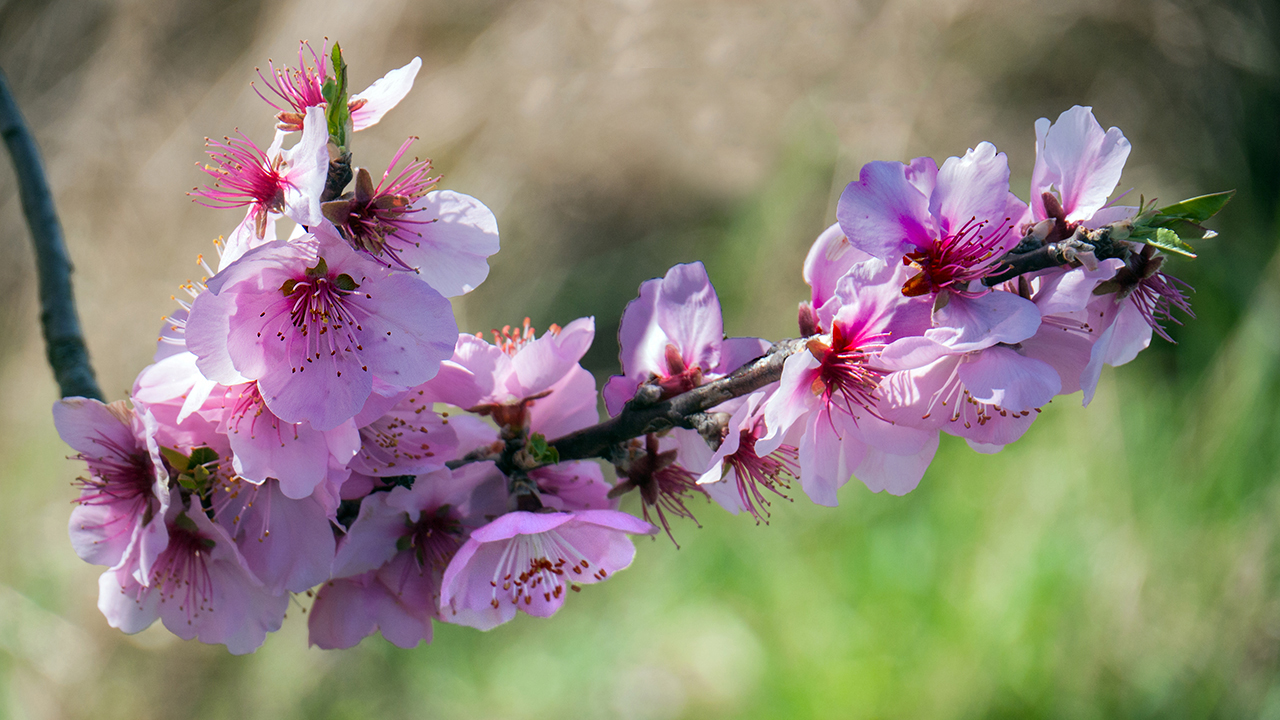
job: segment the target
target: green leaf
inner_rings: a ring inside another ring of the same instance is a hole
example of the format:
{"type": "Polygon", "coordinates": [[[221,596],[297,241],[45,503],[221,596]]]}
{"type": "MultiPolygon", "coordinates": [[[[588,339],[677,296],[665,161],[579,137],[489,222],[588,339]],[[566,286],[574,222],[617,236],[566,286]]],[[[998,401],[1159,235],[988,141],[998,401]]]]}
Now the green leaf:
{"type": "Polygon", "coordinates": [[[530,438],[526,447],[531,457],[540,464],[555,464],[559,462],[559,458],[558,451],[547,443],[545,436],[539,433],[534,433],[530,438]]]}
{"type": "Polygon", "coordinates": [[[351,123],[348,93],[347,74],[348,68],[342,56],[340,45],[335,42],[330,56],[335,75],[326,81],[321,89],[327,103],[327,119],[330,139],[341,151],[345,150],[347,137],[351,123]]]}
{"type": "Polygon", "coordinates": [[[185,472],[190,466],[189,457],[174,449],[161,446],[160,451],[165,460],[169,463],[172,468],[179,473],[185,472]]]}
{"type": "Polygon", "coordinates": [[[1194,223],[1201,223],[1217,214],[1234,195],[1235,190],[1205,195],[1193,198],[1159,209],[1154,225],[1163,226],[1160,219],[1178,219],[1190,221],[1194,223]]]}
{"type": "Polygon", "coordinates": [[[1156,232],[1155,236],[1146,240],[1147,244],[1149,244],[1164,250],[1191,258],[1195,258],[1196,256],[1192,248],[1187,244],[1173,231],[1166,228],[1159,228],[1156,232]]]}
{"type": "Polygon", "coordinates": [[[333,280],[334,285],[340,289],[349,292],[353,291],[359,288],[359,286],[350,275],[343,273],[333,280]]]}
{"type": "Polygon", "coordinates": [[[206,446],[202,446],[193,449],[190,456],[190,466],[204,465],[217,461],[219,457],[218,453],[211,448],[206,446]]]}

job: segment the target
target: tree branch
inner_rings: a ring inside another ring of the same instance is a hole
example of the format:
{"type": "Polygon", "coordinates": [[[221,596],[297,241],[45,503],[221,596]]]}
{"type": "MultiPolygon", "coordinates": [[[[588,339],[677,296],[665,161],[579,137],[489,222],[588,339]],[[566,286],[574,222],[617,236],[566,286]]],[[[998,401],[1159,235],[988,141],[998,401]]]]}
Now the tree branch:
{"type": "Polygon", "coordinates": [[[38,288],[41,310],[41,323],[49,361],[63,397],[80,396],[102,400],[103,396],[92,368],[75,306],[71,280],[72,267],[36,145],[12,96],[4,73],[0,70],[0,132],[11,156],[18,184],[23,211],[31,232],[38,274],[38,288]]]}
{"type": "Polygon", "coordinates": [[[774,344],[766,354],[748,363],[729,375],[659,403],[637,405],[635,400],[629,402],[616,417],[549,442],[558,453],[560,461],[565,461],[608,456],[608,449],[613,445],[654,432],[676,427],[688,427],[691,417],[733,398],[744,396],[780,379],[784,362],[791,355],[804,348],[807,338],[782,340],[774,344]]]}

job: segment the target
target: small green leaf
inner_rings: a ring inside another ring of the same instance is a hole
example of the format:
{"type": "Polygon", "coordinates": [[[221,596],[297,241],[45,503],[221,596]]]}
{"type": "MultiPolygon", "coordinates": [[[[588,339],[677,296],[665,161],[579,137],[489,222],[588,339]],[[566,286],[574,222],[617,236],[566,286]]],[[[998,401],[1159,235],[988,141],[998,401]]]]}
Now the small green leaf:
{"type": "Polygon", "coordinates": [[[347,80],[348,67],[343,59],[339,44],[335,42],[331,55],[331,60],[335,75],[326,81],[322,87],[322,93],[328,103],[326,113],[330,139],[340,150],[345,149],[347,133],[351,125],[347,80]]]}
{"type": "Polygon", "coordinates": [[[328,273],[327,263],[322,256],[318,258],[316,266],[306,269],[306,277],[314,279],[323,277],[327,277],[328,273]]]}
{"type": "Polygon", "coordinates": [[[202,465],[217,461],[219,457],[218,453],[211,448],[206,446],[202,446],[193,449],[190,456],[190,462],[191,466],[202,465]]]}
{"type": "Polygon", "coordinates": [[[179,473],[185,472],[190,466],[189,457],[174,449],[161,446],[160,451],[165,460],[169,463],[172,468],[179,473]]]}
{"type": "Polygon", "coordinates": [[[526,447],[531,457],[540,464],[555,464],[559,462],[559,458],[558,451],[547,443],[545,436],[539,433],[532,434],[526,447]]]}
{"type": "Polygon", "coordinates": [[[350,275],[343,273],[333,280],[335,286],[342,290],[350,292],[359,288],[359,286],[350,275]]]}
{"type": "Polygon", "coordinates": [[[211,550],[217,545],[216,541],[211,538],[200,538],[200,542],[206,549],[211,550]]]}
{"type": "Polygon", "coordinates": [[[412,536],[406,535],[397,539],[396,544],[396,550],[402,552],[412,548],[412,536]]]}
{"type": "Polygon", "coordinates": [[[1191,247],[1187,244],[1173,231],[1166,228],[1160,228],[1156,231],[1155,236],[1146,240],[1147,244],[1149,244],[1164,250],[1195,259],[1196,255],[1191,247]]]}
{"type": "Polygon", "coordinates": [[[1234,195],[1235,190],[1205,195],[1193,198],[1159,209],[1155,224],[1163,226],[1159,221],[1164,218],[1186,220],[1195,223],[1201,223],[1217,214],[1234,195]]]}
{"type": "Polygon", "coordinates": [[[183,474],[178,477],[177,481],[181,487],[191,491],[195,491],[199,488],[196,482],[191,476],[183,474]]]}

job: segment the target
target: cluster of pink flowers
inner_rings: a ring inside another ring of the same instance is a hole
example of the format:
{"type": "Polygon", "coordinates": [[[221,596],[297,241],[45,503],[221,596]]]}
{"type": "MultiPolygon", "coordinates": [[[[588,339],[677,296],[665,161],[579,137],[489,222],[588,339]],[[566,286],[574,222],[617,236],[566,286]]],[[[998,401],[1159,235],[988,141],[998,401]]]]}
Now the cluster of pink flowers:
{"type": "MultiPolygon", "coordinates": [[[[1187,301],[1148,237],[1153,211],[1107,203],[1130,149],[1119,129],[1103,131],[1086,107],[1038,123],[1030,205],[1010,193],[1007,159],[987,142],[947,161],[870,162],[839,199],[838,222],[817,238],[802,268],[812,294],[800,307],[800,337],[777,377],[698,413],[700,421],[617,439],[605,453],[617,482],[593,459],[560,460],[553,440],[598,426],[597,381],[579,362],[594,339],[594,319],[581,318],[538,336],[528,323],[484,336],[458,333],[449,299],[480,286],[499,244],[495,217],[478,199],[436,188],[429,161],[402,162],[406,141],[375,186],[370,170],[350,167],[349,134],[372,126],[408,93],[421,63],[417,59],[349,97],[340,52],[315,54],[304,44],[297,67],[273,67],[263,77],[276,118],[276,136],[265,152],[245,136],[210,144],[212,186],[194,192],[203,205],[245,209],[208,278],[185,286],[191,297],[166,322],[153,364],[138,375],[129,404],[68,397],[53,407],[59,433],[89,466],[69,525],[73,547],[85,561],[103,566],[98,606],[112,625],[132,634],[160,619],[174,634],[250,653],[280,627],[292,593],[315,595],[309,613],[310,642],[324,648],[348,648],[374,632],[405,648],[431,639],[433,621],[490,629],[516,615],[550,616],[575,592],[630,565],[635,553],[631,535],[672,534],[672,520],[695,517],[689,503],[699,497],[766,521],[772,501],[794,497],[793,482],[816,504],[836,505],[838,489],[855,476],[872,490],[903,494],[918,485],[945,432],[993,453],[1020,437],[1052,397],[1082,391],[1087,405],[1102,367],[1129,362],[1187,301]],[[1008,258],[1037,251],[1058,253],[1028,272],[1015,272],[1008,258]],[[638,490],[641,519],[617,509],[630,490],[638,490]]],[[[621,317],[621,373],[603,384],[603,405],[616,417],[736,377],[735,371],[778,348],[758,338],[724,338],[719,300],[702,264],[692,262],[644,283],[621,317]]]]}

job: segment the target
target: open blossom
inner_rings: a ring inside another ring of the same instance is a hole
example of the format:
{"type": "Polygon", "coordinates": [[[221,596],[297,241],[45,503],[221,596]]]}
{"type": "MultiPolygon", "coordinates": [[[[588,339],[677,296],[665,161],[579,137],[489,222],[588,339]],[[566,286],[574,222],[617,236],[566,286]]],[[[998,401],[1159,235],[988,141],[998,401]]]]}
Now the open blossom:
{"type": "Polygon", "coordinates": [[[302,240],[259,247],[209,280],[208,290],[195,299],[187,324],[187,345],[199,357],[198,366],[207,378],[230,385],[243,379],[256,380],[264,402],[278,418],[291,423],[307,421],[320,432],[332,429],[356,416],[370,396],[375,378],[398,387],[413,387],[434,376],[441,361],[450,356],[458,333],[448,301],[424,284],[402,274],[392,273],[339,244],[326,245],[306,236],[302,240]]]}
{"type": "Polygon", "coordinates": [[[932,298],[935,309],[930,339],[945,344],[956,352],[968,352],[1000,342],[1014,343],[1033,335],[1041,317],[1032,304],[1014,294],[988,290],[977,282],[992,273],[1002,257],[1021,241],[1013,223],[1025,213],[1025,205],[1008,192],[1009,171],[1006,156],[984,141],[960,158],[950,157],[939,170],[931,158],[918,158],[909,165],[890,162],[873,162],[863,166],[859,182],[850,183],[841,196],[837,212],[838,222],[854,246],[891,264],[906,262],[915,270],[900,287],[904,296],[932,298]]]}
{"type": "Polygon", "coordinates": [[[259,483],[253,483],[233,474],[222,472],[211,490],[209,500],[217,524],[224,529],[236,544],[245,565],[272,595],[304,591],[329,578],[335,549],[334,533],[330,520],[331,512],[323,492],[315,492],[304,498],[291,498],[283,490],[283,483],[271,478],[259,483]]]}
{"type": "MultiPolygon", "coordinates": [[[[579,363],[594,339],[594,317],[578,318],[563,328],[554,325],[539,338],[527,318],[522,328],[505,327],[501,332],[494,331],[495,344],[490,344],[478,335],[460,335],[452,358],[442,367],[441,374],[426,386],[433,399],[491,417],[501,427],[528,428],[530,406],[551,394],[553,387],[570,375],[583,371],[579,363]]],[[[557,424],[580,422],[590,416],[583,427],[595,421],[595,409],[580,399],[574,402],[575,413],[556,412],[557,424]]]]}
{"type": "Polygon", "coordinates": [[[608,510],[591,510],[579,512],[532,513],[520,511],[508,513],[474,531],[452,559],[442,578],[441,616],[444,621],[487,630],[513,619],[517,610],[539,617],[552,616],[563,604],[568,591],[602,580],[630,565],[636,551],[628,535],[656,533],[654,526],[625,513],[608,510]]]}
{"type": "Polygon", "coordinates": [[[1032,176],[1030,205],[1032,222],[1055,220],[1055,225],[1046,238],[1048,243],[1069,237],[1078,225],[1096,227],[1132,216],[1137,208],[1108,205],[1107,199],[1117,185],[1131,148],[1129,142],[1118,128],[1113,127],[1104,132],[1089,107],[1075,106],[1061,114],[1055,123],[1041,117],[1036,123],[1036,160],[1032,176]]]}
{"type": "Polygon", "coordinates": [[[767,522],[771,502],[766,493],[786,500],[785,490],[790,488],[790,480],[800,477],[797,447],[789,444],[768,443],[775,446],[766,453],[766,445],[759,443],[768,433],[764,417],[765,400],[769,391],[754,392],[734,413],[728,422],[726,436],[712,458],[707,469],[698,480],[698,484],[720,505],[734,514],[744,510],[759,521],[767,522]]]}
{"type": "Polygon", "coordinates": [[[286,594],[274,595],[268,592],[246,564],[236,545],[224,530],[206,517],[195,499],[196,507],[185,508],[179,503],[172,504],[162,521],[166,524],[169,541],[141,580],[117,566],[102,575],[99,582],[99,607],[111,626],[131,634],[143,630],[159,618],[172,633],[183,639],[198,638],[201,642],[224,644],[233,655],[251,652],[261,645],[268,633],[280,629],[289,600],[286,594]]]}
{"type": "Polygon", "coordinates": [[[74,397],[61,400],[53,407],[54,422],[60,436],[88,464],[89,476],[80,480],[81,491],[70,519],[69,530],[73,547],[81,559],[94,564],[120,567],[128,574],[145,575],[169,541],[163,518],[170,505],[169,476],[161,458],[155,438],[157,424],[149,413],[138,414],[126,408],[123,402],[106,405],[96,400],[74,397]]]}
{"type": "Polygon", "coordinates": [[[620,354],[623,374],[609,379],[603,391],[606,407],[615,416],[643,383],[653,383],[661,389],[663,398],[679,394],[732,371],[766,351],[769,343],[756,338],[725,338],[719,300],[701,262],[674,265],[664,276],[641,283],[638,299],[630,302],[624,311],[619,330],[620,354]]]}
{"type": "Polygon", "coordinates": [[[412,142],[412,138],[402,145],[376,187],[369,172],[362,167],[356,170],[354,191],[323,205],[321,210],[340,235],[352,246],[387,266],[412,271],[447,298],[470,292],[488,276],[487,258],[499,250],[499,239],[496,219],[491,211],[475,198],[451,191],[430,191],[439,178],[430,176],[431,161],[413,161],[393,176],[393,171],[412,142]]]}
{"type": "MultiPolygon", "coordinates": [[[[322,90],[328,77],[326,62],[327,44],[318,55],[307,42],[300,43],[297,67],[284,66],[277,68],[269,60],[269,69],[266,75],[259,72],[259,76],[270,92],[276,96],[275,100],[255,89],[260,97],[278,111],[277,117],[278,129],[288,132],[301,130],[307,109],[327,104],[322,90]]],[[[391,71],[364,90],[351,96],[348,102],[354,131],[359,131],[376,124],[386,112],[395,107],[410,91],[421,65],[421,59],[416,57],[403,67],[391,71]]]]}
{"type": "Polygon", "coordinates": [[[487,491],[504,484],[505,479],[492,463],[475,463],[454,471],[444,469],[416,477],[412,488],[398,487],[366,498],[333,563],[333,578],[320,589],[309,620],[310,642],[322,648],[350,647],[379,629],[390,642],[404,648],[432,639],[432,619],[439,619],[440,583],[446,568],[473,528],[483,524],[483,514],[495,511],[487,491]]]}
{"type": "Polygon", "coordinates": [[[229,208],[249,205],[257,238],[264,237],[271,215],[283,214],[301,225],[308,226],[319,223],[322,218],[319,199],[326,182],[328,170],[328,130],[323,111],[318,107],[307,111],[304,130],[300,141],[289,150],[280,150],[284,135],[278,132],[270,149],[265,152],[246,138],[227,138],[223,143],[208,141],[210,157],[217,163],[204,169],[216,181],[214,186],[195,191],[200,203],[212,208],[229,208]]]}
{"type": "Polygon", "coordinates": [[[887,489],[900,495],[917,485],[937,446],[937,432],[892,425],[883,418],[877,401],[880,382],[889,371],[877,359],[887,344],[913,339],[928,325],[928,305],[899,291],[907,268],[872,259],[853,267],[839,282],[836,293],[838,301],[823,304],[822,326],[832,328],[828,334],[811,338],[806,349],[786,359],[778,388],[765,404],[764,418],[768,433],[754,447],[758,455],[772,453],[797,424],[803,428],[799,447],[800,485],[814,503],[836,506],[836,491],[855,475],[873,490],[887,489]]]}

